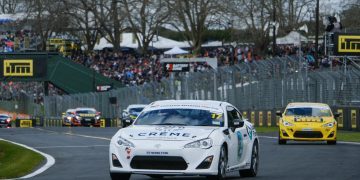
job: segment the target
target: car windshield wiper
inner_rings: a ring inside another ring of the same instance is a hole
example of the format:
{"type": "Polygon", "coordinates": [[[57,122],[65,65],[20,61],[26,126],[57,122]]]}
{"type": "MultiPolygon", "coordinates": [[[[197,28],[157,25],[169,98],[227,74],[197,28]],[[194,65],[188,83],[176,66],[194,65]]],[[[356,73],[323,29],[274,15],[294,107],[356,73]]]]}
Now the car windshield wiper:
{"type": "Polygon", "coordinates": [[[177,123],[161,123],[159,124],[151,124],[154,125],[176,125],[187,126],[187,124],[177,123]]]}

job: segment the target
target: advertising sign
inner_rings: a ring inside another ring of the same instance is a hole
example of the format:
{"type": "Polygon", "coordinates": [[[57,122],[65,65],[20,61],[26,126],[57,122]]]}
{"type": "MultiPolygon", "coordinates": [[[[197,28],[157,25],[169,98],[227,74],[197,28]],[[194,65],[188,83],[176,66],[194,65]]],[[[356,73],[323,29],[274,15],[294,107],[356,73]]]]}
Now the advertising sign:
{"type": "Polygon", "coordinates": [[[343,34],[339,33],[341,34],[335,34],[335,55],[341,55],[356,56],[360,56],[360,34],[356,35],[357,34],[343,34]]]}

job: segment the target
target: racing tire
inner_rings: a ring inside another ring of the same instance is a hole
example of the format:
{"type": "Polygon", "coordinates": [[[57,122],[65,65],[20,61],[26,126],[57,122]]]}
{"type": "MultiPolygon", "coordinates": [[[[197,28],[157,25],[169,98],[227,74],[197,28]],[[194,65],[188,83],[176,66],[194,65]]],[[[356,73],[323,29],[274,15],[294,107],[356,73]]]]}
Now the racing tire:
{"type": "Polygon", "coordinates": [[[162,175],[147,175],[153,179],[163,179],[164,176],[162,175]]]}
{"type": "Polygon", "coordinates": [[[326,144],[331,145],[336,145],[337,141],[335,140],[330,140],[326,142],[328,143],[326,144]]]}
{"type": "Polygon", "coordinates": [[[253,146],[252,151],[251,158],[251,162],[250,169],[242,170],[239,171],[241,177],[255,177],[257,175],[259,164],[259,150],[257,141],[256,141],[253,146]]]}
{"type": "Polygon", "coordinates": [[[110,173],[110,176],[112,180],[129,180],[131,175],[132,174],[126,173],[110,173]]]}
{"type": "Polygon", "coordinates": [[[225,146],[222,146],[220,152],[220,154],[218,164],[218,174],[216,175],[211,176],[207,176],[207,179],[214,180],[224,180],[226,177],[226,170],[228,161],[227,152],[225,146]]]}
{"type": "Polygon", "coordinates": [[[287,141],[283,139],[281,139],[280,132],[279,133],[278,140],[278,144],[281,145],[286,144],[287,141]]]}

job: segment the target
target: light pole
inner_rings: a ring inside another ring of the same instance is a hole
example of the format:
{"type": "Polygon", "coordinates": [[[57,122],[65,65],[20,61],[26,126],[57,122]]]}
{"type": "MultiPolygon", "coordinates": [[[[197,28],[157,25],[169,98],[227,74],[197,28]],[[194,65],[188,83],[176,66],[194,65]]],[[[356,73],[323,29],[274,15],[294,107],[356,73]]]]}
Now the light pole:
{"type": "Polygon", "coordinates": [[[273,28],[273,37],[272,42],[273,40],[272,49],[272,53],[274,57],[276,54],[276,23],[275,25],[276,19],[276,7],[275,0],[273,0],[273,24],[272,22],[273,28]]]}
{"type": "Polygon", "coordinates": [[[316,14],[316,23],[315,38],[315,67],[318,67],[318,45],[319,29],[319,0],[317,0],[316,3],[316,10],[315,8],[316,14]]]}

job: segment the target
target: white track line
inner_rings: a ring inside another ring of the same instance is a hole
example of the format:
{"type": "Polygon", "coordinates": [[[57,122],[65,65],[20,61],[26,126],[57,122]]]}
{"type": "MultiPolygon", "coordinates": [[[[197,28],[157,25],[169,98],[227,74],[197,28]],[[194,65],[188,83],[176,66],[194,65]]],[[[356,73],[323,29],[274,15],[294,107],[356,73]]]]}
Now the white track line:
{"type": "Polygon", "coordinates": [[[52,133],[65,134],[65,135],[76,136],[88,138],[97,139],[110,141],[112,139],[108,138],[95,136],[91,136],[87,135],[77,134],[66,132],[58,132],[50,130],[43,129],[41,128],[37,128],[38,130],[45,131],[52,133]]]}
{"type": "Polygon", "coordinates": [[[104,140],[110,141],[112,139],[102,137],[92,136],[78,134],[68,133],[64,133],[64,134],[73,136],[77,136],[81,137],[90,138],[104,140]]]}
{"type": "Polygon", "coordinates": [[[47,161],[45,165],[44,165],[40,168],[33,172],[25,176],[16,179],[24,179],[33,177],[43,172],[55,164],[55,159],[51,156],[47,154],[30,147],[23,144],[18,143],[11,141],[0,138],[0,140],[2,140],[16,145],[21,146],[28,149],[40,154],[45,157],[47,161]]]}
{"type": "MultiPolygon", "coordinates": [[[[337,141],[338,144],[342,144],[353,145],[360,145],[360,143],[356,142],[349,142],[341,141],[337,141]]],[[[258,136],[262,138],[273,139],[278,139],[278,137],[268,136],[258,136]]]]}
{"type": "Polygon", "coordinates": [[[92,145],[88,146],[47,146],[39,147],[35,147],[33,148],[40,149],[45,149],[60,148],[84,148],[99,147],[107,147],[110,145],[92,145]]]}

